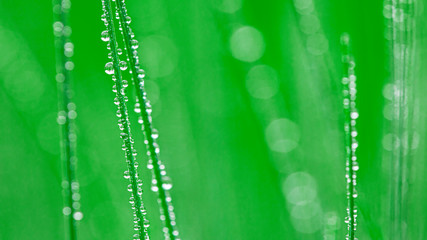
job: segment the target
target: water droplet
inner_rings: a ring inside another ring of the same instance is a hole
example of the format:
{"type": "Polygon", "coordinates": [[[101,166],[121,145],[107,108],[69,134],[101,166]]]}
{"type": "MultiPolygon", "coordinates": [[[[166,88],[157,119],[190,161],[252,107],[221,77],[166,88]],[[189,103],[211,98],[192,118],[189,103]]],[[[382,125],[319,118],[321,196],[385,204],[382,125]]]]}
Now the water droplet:
{"type": "Polygon", "coordinates": [[[146,219],[144,219],[143,222],[144,227],[147,228],[151,225],[150,224],[148,220],[146,219]]]}
{"type": "Polygon", "coordinates": [[[158,192],[159,188],[158,189],[157,185],[152,185],[151,190],[154,192],[158,192]]]}
{"type": "Polygon", "coordinates": [[[139,47],[138,42],[136,39],[132,39],[134,40],[131,40],[131,48],[133,49],[137,49],[139,47]]]}
{"type": "Polygon", "coordinates": [[[71,212],[71,208],[69,207],[64,207],[63,210],[63,214],[67,216],[68,214],[69,216],[71,212]]]}
{"type": "Polygon", "coordinates": [[[123,71],[127,69],[127,63],[125,61],[121,61],[119,64],[120,69],[123,71]]]}
{"type": "Polygon", "coordinates": [[[109,35],[108,30],[104,30],[101,34],[101,40],[105,42],[109,41],[110,39],[109,35]]]}
{"type": "Polygon", "coordinates": [[[129,24],[131,23],[131,17],[130,16],[126,16],[125,19],[126,23],[129,24]]]}
{"type": "Polygon", "coordinates": [[[74,219],[78,221],[80,221],[83,217],[83,213],[81,212],[75,212],[73,216],[74,219]]]}
{"type": "Polygon", "coordinates": [[[152,130],[152,134],[151,135],[153,139],[158,139],[159,135],[159,134],[158,130],[153,128],[152,130]]]}
{"type": "Polygon", "coordinates": [[[166,176],[164,176],[162,180],[163,180],[162,188],[165,190],[169,190],[171,189],[173,185],[172,186],[172,182],[170,178],[166,176]]]}
{"type": "Polygon", "coordinates": [[[114,67],[112,62],[108,62],[107,64],[106,62],[105,68],[105,72],[110,75],[114,73],[114,67]]]}
{"type": "Polygon", "coordinates": [[[127,170],[125,171],[124,172],[124,177],[125,179],[129,179],[130,177],[129,171],[127,170]]]}

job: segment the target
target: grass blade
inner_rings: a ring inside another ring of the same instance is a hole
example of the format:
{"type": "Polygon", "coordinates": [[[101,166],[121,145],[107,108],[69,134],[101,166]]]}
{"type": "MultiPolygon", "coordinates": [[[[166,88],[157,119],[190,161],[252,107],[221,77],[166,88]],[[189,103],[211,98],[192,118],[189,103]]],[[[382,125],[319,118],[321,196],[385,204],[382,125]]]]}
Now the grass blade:
{"type": "Polygon", "coordinates": [[[71,59],[73,52],[73,45],[70,39],[71,31],[69,24],[69,14],[71,3],[69,0],[59,1],[55,0],[53,4],[54,22],[53,26],[55,39],[56,61],[56,77],[58,92],[58,107],[59,109],[57,121],[60,126],[61,158],[62,158],[63,178],[62,184],[64,203],[63,213],[65,218],[66,225],[66,239],[73,240],[77,239],[77,221],[81,220],[83,215],[80,209],[80,203],[79,184],[76,178],[76,164],[77,160],[76,153],[76,137],[74,120],[77,116],[76,107],[72,100],[73,91],[72,88],[72,72],[74,65],[71,59]]]}
{"type": "Polygon", "coordinates": [[[390,63],[391,76],[390,83],[393,89],[392,96],[390,100],[393,107],[393,118],[390,123],[391,150],[390,189],[390,229],[389,237],[396,239],[407,239],[406,229],[407,219],[407,208],[408,202],[407,195],[409,176],[408,178],[409,161],[411,156],[407,146],[412,146],[411,141],[413,134],[414,102],[412,68],[413,64],[414,12],[414,1],[405,2],[392,0],[388,2],[393,12],[391,16],[389,25],[391,29],[390,47],[391,65],[390,63]]]}
{"type": "Polygon", "coordinates": [[[106,73],[111,75],[115,83],[115,87],[113,91],[116,93],[115,103],[118,107],[117,115],[119,118],[118,124],[121,131],[121,137],[123,141],[123,147],[128,168],[125,172],[125,178],[129,178],[130,182],[128,189],[131,193],[130,202],[134,211],[134,229],[136,232],[134,236],[134,240],[143,238],[147,240],[149,239],[148,231],[149,223],[146,217],[146,211],[143,204],[142,197],[142,180],[140,180],[137,172],[136,151],[134,148],[127,108],[126,104],[127,98],[125,91],[127,84],[122,78],[120,66],[119,67],[120,61],[117,50],[117,42],[114,25],[112,9],[110,0],[102,0],[104,14],[102,15],[102,19],[108,29],[102,33],[102,40],[109,42],[107,47],[110,51],[109,58],[113,61],[106,64],[106,73]]]}
{"type": "Polygon", "coordinates": [[[160,207],[161,219],[164,225],[164,230],[163,230],[165,239],[178,240],[179,233],[176,227],[175,215],[173,210],[172,200],[168,190],[172,187],[169,177],[166,174],[165,167],[159,157],[159,147],[156,141],[158,134],[156,130],[152,127],[151,112],[151,106],[147,98],[147,95],[144,88],[144,82],[145,72],[140,66],[138,56],[138,44],[130,27],[131,18],[127,14],[126,4],[124,0],[116,0],[116,8],[119,18],[121,32],[123,36],[125,47],[125,51],[127,54],[132,79],[136,87],[137,97],[135,112],[140,114],[139,122],[141,123],[146,145],[148,150],[147,154],[149,158],[148,167],[153,172],[152,190],[158,193],[158,200],[160,207]]]}
{"type": "Polygon", "coordinates": [[[346,153],[346,168],[347,194],[348,204],[346,222],[348,226],[348,233],[346,237],[347,240],[353,240],[357,239],[355,235],[357,223],[356,221],[357,215],[357,210],[355,202],[357,195],[356,187],[357,183],[356,178],[357,177],[356,172],[358,171],[359,167],[357,160],[357,156],[356,152],[358,145],[356,138],[357,134],[356,124],[356,120],[359,114],[356,108],[356,76],[354,71],[355,63],[351,54],[350,53],[350,45],[349,43],[350,39],[348,34],[344,33],[341,37],[342,48],[343,54],[342,58],[344,70],[344,75],[342,81],[343,85],[344,107],[344,111],[345,119],[344,124],[346,147],[345,151],[346,153]]]}

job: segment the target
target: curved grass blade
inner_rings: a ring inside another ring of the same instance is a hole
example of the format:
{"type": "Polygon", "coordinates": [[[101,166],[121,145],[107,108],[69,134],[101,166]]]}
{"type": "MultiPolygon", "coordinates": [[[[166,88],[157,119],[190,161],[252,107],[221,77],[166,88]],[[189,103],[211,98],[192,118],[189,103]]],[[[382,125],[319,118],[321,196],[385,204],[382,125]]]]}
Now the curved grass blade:
{"type": "Polygon", "coordinates": [[[134,39],[134,35],[130,26],[131,18],[128,16],[126,6],[124,0],[116,0],[116,10],[119,17],[121,33],[122,33],[125,45],[125,50],[127,54],[132,79],[137,89],[137,99],[135,107],[135,112],[140,113],[139,122],[142,126],[143,133],[145,137],[145,143],[148,150],[147,153],[149,160],[147,167],[152,170],[153,176],[152,184],[153,185],[151,189],[158,194],[158,200],[160,207],[160,217],[163,222],[164,226],[163,230],[165,239],[179,240],[179,233],[176,227],[175,214],[173,210],[172,200],[169,191],[172,186],[170,179],[166,174],[165,167],[159,157],[159,147],[155,140],[158,138],[158,132],[152,127],[151,106],[144,88],[144,80],[145,74],[144,70],[140,67],[137,48],[138,48],[138,41],[134,39]]]}
{"type": "Polygon", "coordinates": [[[72,72],[74,65],[71,59],[73,52],[73,45],[70,39],[71,31],[69,24],[69,14],[71,3],[69,0],[55,0],[53,4],[54,22],[53,27],[55,39],[56,59],[56,77],[58,92],[58,107],[59,109],[57,121],[60,126],[61,153],[63,173],[63,179],[62,183],[64,203],[63,213],[65,218],[66,225],[66,239],[73,240],[77,239],[77,221],[81,220],[83,215],[80,209],[80,203],[79,184],[76,178],[76,165],[77,161],[76,152],[76,137],[74,120],[77,116],[76,107],[72,100],[73,91],[72,90],[72,72]]]}
{"type": "Polygon", "coordinates": [[[346,222],[348,226],[348,232],[346,238],[348,240],[353,240],[357,239],[355,235],[357,223],[356,221],[357,215],[357,208],[354,200],[357,198],[356,184],[357,184],[356,177],[357,177],[356,173],[359,168],[356,151],[358,146],[358,143],[356,137],[358,133],[356,127],[356,120],[359,115],[356,106],[356,76],[354,71],[355,63],[351,54],[350,53],[350,45],[349,43],[350,39],[348,34],[345,33],[341,36],[343,69],[344,75],[342,80],[343,88],[343,101],[345,121],[344,122],[346,154],[346,171],[347,193],[348,204],[346,222]]]}
{"type": "Polygon", "coordinates": [[[120,66],[119,67],[120,61],[118,54],[116,37],[110,0],[102,0],[103,10],[104,12],[101,19],[103,20],[108,30],[102,32],[102,40],[108,42],[107,48],[110,50],[109,57],[112,61],[106,64],[106,73],[113,76],[111,77],[115,83],[113,90],[116,94],[115,103],[118,107],[117,116],[119,117],[118,124],[121,131],[121,137],[123,141],[123,148],[128,168],[125,172],[125,178],[129,179],[128,191],[131,193],[130,202],[134,211],[134,229],[136,232],[133,237],[134,240],[138,240],[142,238],[148,240],[149,238],[148,231],[149,223],[146,217],[146,211],[143,204],[142,197],[142,181],[139,177],[137,172],[136,151],[134,148],[127,108],[126,103],[128,99],[125,93],[125,88],[127,87],[127,83],[122,78],[120,66]]]}

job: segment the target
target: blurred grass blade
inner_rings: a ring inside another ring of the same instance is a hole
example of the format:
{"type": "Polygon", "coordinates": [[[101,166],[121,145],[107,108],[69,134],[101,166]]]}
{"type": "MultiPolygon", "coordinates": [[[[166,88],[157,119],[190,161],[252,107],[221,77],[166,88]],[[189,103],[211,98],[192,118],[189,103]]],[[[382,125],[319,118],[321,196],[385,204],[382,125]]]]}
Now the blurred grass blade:
{"type": "Polygon", "coordinates": [[[407,213],[406,207],[408,203],[407,196],[409,160],[411,157],[408,151],[408,146],[411,146],[411,141],[413,133],[412,124],[414,109],[413,81],[412,77],[413,73],[413,29],[414,1],[390,1],[393,13],[391,16],[390,23],[392,34],[390,41],[391,49],[391,78],[390,83],[393,90],[391,101],[393,108],[393,118],[390,123],[391,153],[390,190],[390,236],[398,240],[407,239],[406,231],[407,213]]]}
{"type": "Polygon", "coordinates": [[[147,240],[149,239],[148,230],[149,224],[146,216],[146,211],[143,204],[142,197],[142,180],[140,180],[137,172],[136,151],[134,148],[127,108],[126,103],[128,99],[125,92],[127,84],[122,78],[120,66],[121,61],[120,61],[117,48],[118,48],[111,5],[110,0],[102,0],[103,10],[103,14],[101,18],[104,22],[108,30],[102,32],[101,37],[102,40],[108,43],[107,47],[109,51],[109,58],[113,62],[108,62],[105,67],[105,70],[107,74],[111,75],[115,85],[113,90],[116,94],[115,104],[118,106],[117,116],[119,117],[118,124],[121,131],[121,137],[123,141],[123,147],[128,168],[125,172],[125,178],[131,180],[127,190],[131,193],[130,202],[134,211],[134,229],[136,232],[133,237],[134,240],[143,238],[147,240]]]}
{"type": "Polygon", "coordinates": [[[355,202],[357,195],[356,187],[357,183],[357,175],[356,173],[359,169],[356,152],[358,145],[356,138],[358,134],[356,127],[356,120],[359,115],[356,106],[356,77],[354,69],[355,67],[355,63],[350,51],[350,39],[349,34],[345,33],[341,36],[343,69],[344,75],[342,80],[343,86],[343,99],[345,119],[344,124],[345,140],[346,166],[347,197],[348,201],[346,222],[348,225],[348,232],[346,238],[348,240],[356,240],[355,234],[357,225],[356,219],[357,217],[357,208],[355,202]]]}
{"type": "Polygon", "coordinates": [[[74,120],[77,116],[76,107],[72,100],[73,91],[72,86],[72,72],[74,65],[71,59],[73,52],[73,45],[70,39],[71,32],[71,28],[69,24],[69,14],[71,3],[69,0],[58,1],[54,0],[53,4],[54,22],[53,27],[55,39],[56,57],[56,78],[58,89],[58,105],[59,109],[57,121],[60,126],[61,153],[63,170],[63,179],[62,183],[64,202],[63,212],[66,223],[66,239],[74,240],[77,239],[77,221],[81,220],[83,216],[80,210],[80,203],[79,184],[76,178],[76,164],[77,160],[76,153],[76,137],[74,120]]]}

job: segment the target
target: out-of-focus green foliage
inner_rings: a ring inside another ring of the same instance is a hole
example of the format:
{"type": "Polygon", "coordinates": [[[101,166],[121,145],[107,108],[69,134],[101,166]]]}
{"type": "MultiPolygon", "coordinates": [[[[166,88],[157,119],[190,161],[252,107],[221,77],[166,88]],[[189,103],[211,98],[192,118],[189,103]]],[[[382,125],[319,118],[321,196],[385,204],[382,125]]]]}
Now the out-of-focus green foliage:
{"type": "MultiPolygon", "coordinates": [[[[174,0],[127,0],[129,15],[133,17],[131,25],[140,44],[141,62],[147,73],[146,88],[153,107],[153,123],[160,133],[161,156],[174,183],[172,194],[181,236],[185,240],[343,239],[347,231],[344,219],[346,215],[344,135],[341,84],[341,67],[339,36],[348,31],[352,41],[358,79],[357,105],[360,116],[358,120],[359,164],[356,204],[359,210],[357,234],[359,239],[389,239],[390,213],[388,207],[392,198],[388,190],[392,183],[387,170],[394,164],[387,154],[389,147],[387,131],[390,60],[396,56],[389,50],[385,36],[387,10],[381,1],[303,0],[285,1],[201,0],[178,1],[174,0]]],[[[48,1],[0,1],[0,8],[0,189],[0,239],[62,239],[64,235],[62,211],[61,172],[56,93],[52,4],[48,1]]],[[[126,164],[123,156],[113,101],[112,82],[104,72],[107,51],[99,36],[104,27],[101,21],[101,1],[73,0],[71,14],[74,47],[74,100],[77,106],[78,172],[83,216],[78,229],[79,239],[130,239],[132,232],[132,214],[128,202],[127,181],[122,177],[126,164]]],[[[407,167],[408,183],[403,190],[406,197],[404,222],[407,240],[426,239],[425,155],[425,96],[421,93],[426,86],[423,80],[427,39],[422,37],[427,29],[422,7],[425,0],[416,0],[416,24],[414,29],[416,45],[415,61],[407,65],[415,81],[413,91],[417,99],[411,108],[416,109],[414,146],[407,167]]],[[[145,183],[143,196],[151,224],[151,238],[157,240],[162,238],[156,195],[150,191],[151,172],[141,166],[139,170],[145,183]]],[[[135,116],[131,121],[140,165],[145,164],[143,137],[135,116]]]]}

